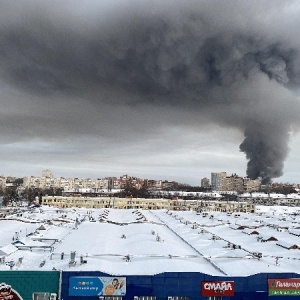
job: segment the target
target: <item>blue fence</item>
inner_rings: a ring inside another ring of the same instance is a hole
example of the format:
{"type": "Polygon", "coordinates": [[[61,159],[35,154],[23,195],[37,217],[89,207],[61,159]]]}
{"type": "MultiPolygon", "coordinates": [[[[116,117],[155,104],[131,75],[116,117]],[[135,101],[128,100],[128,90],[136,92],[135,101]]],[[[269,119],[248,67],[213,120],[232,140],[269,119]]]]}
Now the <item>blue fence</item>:
{"type": "MultiPolygon", "coordinates": [[[[164,273],[151,276],[134,276],[118,275],[118,277],[126,277],[126,292],[122,299],[125,300],[133,300],[135,296],[156,296],[156,300],[167,300],[169,296],[187,296],[191,300],[200,300],[208,298],[201,296],[201,283],[204,281],[234,281],[234,296],[223,296],[223,300],[235,299],[236,300],[264,300],[269,299],[282,300],[288,298],[285,296],[268,296],[268,278],[300,278],[300,274],[288,273],[263,273],[245,277],[220,277],[212,276],[201,273],[188,272],[184,273],[164,273]]],[[[113,276],[100,272],[62,272],[62,282],[61,295],[63,300],[98,300],[100,296],[96,295],[85,296],[81,294],[77,296],[69,296],[70,282],[70,277],[109,277],[114,278],[113,276]]],[[[300,296],[295,296],[291,299],[300,299],[300,296]]]]}

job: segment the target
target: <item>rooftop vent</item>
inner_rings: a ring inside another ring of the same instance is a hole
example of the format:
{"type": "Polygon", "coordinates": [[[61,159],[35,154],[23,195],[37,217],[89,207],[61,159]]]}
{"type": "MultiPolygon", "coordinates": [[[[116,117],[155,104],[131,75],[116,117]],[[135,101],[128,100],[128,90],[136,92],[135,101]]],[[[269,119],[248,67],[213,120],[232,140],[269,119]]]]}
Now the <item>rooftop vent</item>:
{"type": "Polygon", "coordinates": [[[262,258],[262,253],[258,252],[253,252],[253,255],[257,258],[259,259],[262,258]]]}
{"type": "Polygon", "coordinates": [[[46,261],[44,260],[40,263],[39,267],[43,267],[45,265],[46,261]]]}
{"type": "Polygon", "coordinates": [[[128,254],[126,255],[125,255],[123,259],[127,262],[130,262],[131,260],[130,255],[128,254]]]}
{"type": "Polygon", "coordinates": [[[70,255],[70,259],[69,264],[71,266],[76,264],[75,258],[76,256],[76,251],[71,251],[70,255]]]}
{"type": "Polygon", "coordinates": [[[87,260],[84,260],[83,255],[81,255],[80,258],[80,264],[86,264],[87,262],[87,260]]]}
{"type": "Polygon", "coordinates": [[[15,265],[15,262],[12,260],[8,262],[6,262],[6,266],[7,264],[10,268],[11,271],[15,265]]]}

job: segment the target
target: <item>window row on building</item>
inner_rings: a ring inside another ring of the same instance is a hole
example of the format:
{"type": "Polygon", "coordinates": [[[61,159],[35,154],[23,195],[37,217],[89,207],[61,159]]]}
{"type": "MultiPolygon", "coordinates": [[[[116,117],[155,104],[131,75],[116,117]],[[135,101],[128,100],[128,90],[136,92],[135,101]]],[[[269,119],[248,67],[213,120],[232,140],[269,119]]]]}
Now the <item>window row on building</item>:
{"type": "Polygon", "coordinates": [[[210,211],[231,212],[246,212],[255,213],[255,204],[247,202],[223,201],[211,201],[187,200],[153,199],[135,198],[129,197],[125,198],[109,197],[87,197],[75,196],[71,197],[49,196],[45,196],[41,198],[43,205],[55,206],[60,208],[83,207],[92,209],[103,208],[130,209],[149,209],[153,210],[157,209],[178,210],[210,211]]]}

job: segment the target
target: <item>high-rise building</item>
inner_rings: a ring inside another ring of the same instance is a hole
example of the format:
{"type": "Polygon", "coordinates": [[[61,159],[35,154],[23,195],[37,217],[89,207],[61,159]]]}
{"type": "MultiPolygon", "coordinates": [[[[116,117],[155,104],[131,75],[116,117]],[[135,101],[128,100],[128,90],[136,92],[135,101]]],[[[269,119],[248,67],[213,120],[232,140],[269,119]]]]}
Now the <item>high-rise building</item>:
{"type": "Polygon", "coordinates": [[[225,172],[219,172],[217,173],[211,173],[211,189],[214,191],[219,191],[226,190],[225,182],[226,176],[227,178],[227,173],[225,172]]]}

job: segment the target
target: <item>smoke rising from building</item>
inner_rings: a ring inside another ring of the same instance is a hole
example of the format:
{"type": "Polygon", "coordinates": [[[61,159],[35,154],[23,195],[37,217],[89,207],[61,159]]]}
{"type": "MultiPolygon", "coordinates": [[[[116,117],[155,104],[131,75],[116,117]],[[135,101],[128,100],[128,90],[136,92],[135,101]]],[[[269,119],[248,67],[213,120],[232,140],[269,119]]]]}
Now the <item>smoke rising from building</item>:
{"type": "MultiPolygon", "coordinates": [[[[0,57],[2,85],[19,89],[27,99],[34,98],[44,102],[46,106],[57,107],[58,115],[61,107],[69,107],[70,115],[75,114],[86,104],[98,110],[103,106],[134,108],[151,115],[151,107],[170,108],[192,114],[201,131],[201,124],[212,123],[227,127],[238,128],[245,136],[239,148],[248,158],[247,175],[251,178],[261,177],[265,183],[283,174],[284,162],[288,154],[288,143],[291,130],[299,124],[300,107],[297,90],[300,82],[299,45],[295,38],[300,27],[297,18],[291,19],[296,4],[283,1],[274,1],[271,8],[266,0],[248,3],[237,1],[190,2],[172,1],[141,3],[137,1],[116,1],[112,4],[92,1],[85,5],[79,1],[61,3],[53,2],[47,4],[32,0],[25,5],[17,1],[13,3],[7,1],[1,4],[0,57]],[[285,11],[279,16],[274,13],[281,8],[285,11]],[[274,22],[277,18],[280,24],[274,22]]],[[[56,122],[58,136],[60,127],[71,133],[76,124],[69,125],[68,118],[56,122]]],[[[97,131],[97,127],[113,125],[96,120],[94,128],[79,128],[83,135],[88,131],[97,131]]],[[[46,128],[34,131],[33,135],[45,135],[46,128]]],[[[24,128],[30,128],[30,121],[23,118],[24,128]]]]}

